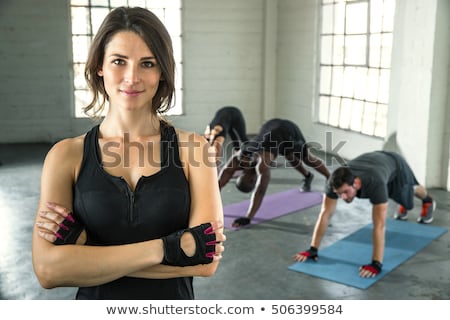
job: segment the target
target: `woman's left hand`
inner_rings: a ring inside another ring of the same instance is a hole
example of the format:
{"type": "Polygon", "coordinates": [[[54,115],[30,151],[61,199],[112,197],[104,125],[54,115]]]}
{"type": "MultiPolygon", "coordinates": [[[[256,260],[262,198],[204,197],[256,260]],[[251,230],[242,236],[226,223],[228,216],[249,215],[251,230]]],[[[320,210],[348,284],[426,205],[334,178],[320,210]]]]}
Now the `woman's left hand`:
{"type": "Polygon", "coordinates": [[[82,226],[74,218],[70,209],[54,203],[47,203],[48,211],[39,211],[39,218],[36,223],[36,225],[39,229],[38,235],[42,238],[54,244],[85,244],[87,237],[86,232],[82,226]]]}

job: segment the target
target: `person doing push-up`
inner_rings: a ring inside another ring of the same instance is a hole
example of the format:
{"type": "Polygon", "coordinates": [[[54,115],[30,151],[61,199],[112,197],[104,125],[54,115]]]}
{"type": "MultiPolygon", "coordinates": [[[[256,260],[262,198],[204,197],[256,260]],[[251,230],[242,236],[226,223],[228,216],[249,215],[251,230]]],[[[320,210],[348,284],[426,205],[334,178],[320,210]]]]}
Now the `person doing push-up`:
{"type": "Polygon", "coordinates": [[[281,154],[289,161],[290,165],[302,174],[305,178],[302,191],[310,191],[313,178],[313,174],[303,166],[303,162],[321,173],[325,178],[329,178],[329,172],[323,162],[311,153],[302,133],[297,125],[291,121],[283,119],[275,118],[263,124],[257,136],[242,145],[241,149],[233,154],[219,173],[219,186],[221,190],[224,187],[238,170],[242,170],[241,175],[237,178],[236,183],[237,188],[243,192],[249,192],[253,191],[251,198],[251,202],[245,217],[238,218],[232,223],[233,227],[237,227],[247,225],[256,214],[260,207],[268,186],[271,174],[270,169],[274,166],[277,156],[281,154]]]}

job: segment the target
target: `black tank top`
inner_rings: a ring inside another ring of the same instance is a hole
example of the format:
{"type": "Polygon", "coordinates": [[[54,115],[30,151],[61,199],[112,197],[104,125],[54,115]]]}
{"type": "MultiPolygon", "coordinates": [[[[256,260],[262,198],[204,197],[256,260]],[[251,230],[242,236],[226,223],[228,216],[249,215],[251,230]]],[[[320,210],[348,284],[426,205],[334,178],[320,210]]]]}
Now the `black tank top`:
{"type": "MultiPolygon", "coordinates": [[[[84,152],[80,172],[74,188],[74,213],[86,228],[88,236],[88,245],[102,246],[134,243],[158,238],[188,227],[191,199],[188,182],[185,176],[179,155],[178,142],[177,136],[174,128],[161,121],[161,170],[152,175],[141,177],[136,186],[135,190],[131,191],[127,182],[123,178],[114,176],[103,170],[98,140],[99,125],[93,127],[86,135],[84,142],[84,152]]],[[[192,277],[188,277],[169,279],[148,279],[128,277],[124,277],[111,282],[96,286],[79,288],[76,299],[119,299],[123,300],[132,299],[145,299],[149,300],[162,299],[194,299],[192,277]]]]}
{"type": "Polygon", "coordinates": [[[231,134],[233,130],[237,134],[239,139],[244,142],[248,140],[246,132],[246,126],[244,118],[242,112],[237,107],[231,106],[223,107],[216,112],[214,117],[211,121],[209,125],[211,130],[217,125],[222,126],[223,130],[218,134],[214,137],[216,138],[221,136],[225,138],[227,134],[231,134]]]}

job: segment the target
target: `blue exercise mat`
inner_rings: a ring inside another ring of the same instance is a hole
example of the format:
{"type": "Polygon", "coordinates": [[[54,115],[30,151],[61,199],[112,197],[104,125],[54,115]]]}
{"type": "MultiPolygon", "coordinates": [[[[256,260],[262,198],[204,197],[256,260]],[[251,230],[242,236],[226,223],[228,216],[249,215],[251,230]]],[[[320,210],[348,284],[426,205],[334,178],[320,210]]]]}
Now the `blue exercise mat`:
{"type": "Polygon", "coordinates": [[[430,244],[434,240],[446,233],[448,229],[441,227],[408,222],[391,219],[387,219],[386,224],[386,236],[383,269],[381,273],[374,278],[364,278],[360,277],[358,271],[360,266],[371,261],[372,249],[372,236],[373,224],[368,225],[329,246],[319,250],[319,260],[316,262],[309,260],[305,262],[297,262],[287,268],[290,270],[300,272],[324,279],[351,286],[362,289],[367,289],[401,264],[413,256],[418,252],[430,244]]]}

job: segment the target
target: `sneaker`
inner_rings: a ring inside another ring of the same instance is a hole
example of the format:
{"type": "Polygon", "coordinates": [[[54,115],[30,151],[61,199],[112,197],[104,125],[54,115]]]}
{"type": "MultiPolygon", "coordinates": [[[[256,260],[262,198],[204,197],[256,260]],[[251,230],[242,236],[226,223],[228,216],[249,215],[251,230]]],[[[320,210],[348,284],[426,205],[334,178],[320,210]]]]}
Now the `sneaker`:
{"type": "Polygon", "coordinates": [[[305,192],[309,192],[311,189],[311,183],[314,177],[314,175],[310,172],[308,176],[306,177],[305,178],[303,186],[301,189],[305,192]]]}
{"type": "Polygon", "coordinates": [[[407,220],[408,216],[408,212],[405,207],[404,207],[401,205],[400,204],[398,210],[395,214],[394,217],[395,219],[404,221],[407,220]]]}
{"type": "Polygon", "coordinates": [[[423,223],[428,224],[432,222],[433,220],[433,213],[436,207],[436,202],[433,200],[434,201],[430,202],[423,203],[421,213],[417,220],[418,223],[423,223]]]}

